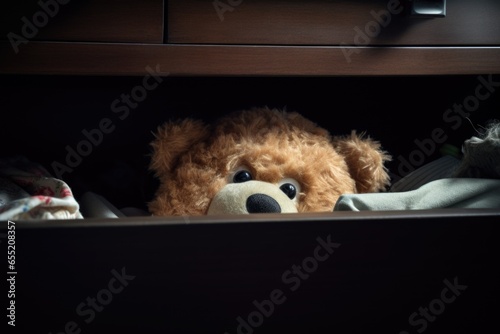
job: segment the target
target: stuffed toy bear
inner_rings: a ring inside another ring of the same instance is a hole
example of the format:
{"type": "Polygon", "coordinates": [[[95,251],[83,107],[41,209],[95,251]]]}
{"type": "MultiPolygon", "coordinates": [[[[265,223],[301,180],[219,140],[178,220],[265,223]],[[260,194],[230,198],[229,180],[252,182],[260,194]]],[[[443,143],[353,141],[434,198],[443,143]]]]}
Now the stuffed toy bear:
{"type": "Polygon", "coordinates": [[[159,180],[159,187],[148,207],[151,213],[157,216],[180,215],[319,212],[331,212],[340,195],[346,193],[362,193],[383,191],[389,184],[389,178],[384,163],[390,159],[377,142],[353,131],[350,135],[333,137],[324,129],[297,113],[267,108],[256,108],[231,113],[210,124],[194,119],[167,122],[159,128],[152,143],[151,169],[159,180]]]}

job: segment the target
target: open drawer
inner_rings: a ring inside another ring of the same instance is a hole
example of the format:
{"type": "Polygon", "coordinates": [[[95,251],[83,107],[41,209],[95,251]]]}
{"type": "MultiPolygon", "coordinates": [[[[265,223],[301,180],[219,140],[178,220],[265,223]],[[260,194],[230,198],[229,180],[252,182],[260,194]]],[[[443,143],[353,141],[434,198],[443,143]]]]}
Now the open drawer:
{"type": "Polygon", "coordinates": [[[132,206],[142,208],[155,192],[156,180],[148,169],[154,130],[169,119],[194,118],[209,122],[234,110],[265,106],[298,112],[329,131],[333,135],[345,135],[354,130],[362,132],[381,142],[382,147],[394,157],[387,165],[394,183],[412,171],[440,158],[445,154],[444,148],[452,146],[458,154],[464,141],[477,134],[488,121],[499,118],[500,102],[500,79],[497,75],[482,74],[465,76],[375,77],[176,77],[152,77],[30,76],[1,76],[4,87],[0,104],[0,122],[8,125],[2,130],[0,142],[5,143],[2,153],[4,157],[24,155],[34,162],[40,163],[53,174],[65,180],[75,193],[80,194],[87,190],[103,195],[119,208],[132,206]],[[147,91],[145,97],[137,95],[145,79],[152,89],[147,91]],[[130,105],[122,97],[141,97],[130,105]],[[89,133],[99,133],[96,139],[89,140],[89,133]],[[187,90],[193,98],[185,99],[187,90]]]}
{"type": "MultiPolygon", "coordinates": [[[[379,333],[466,333],[485,332],[496,324],[500,293],[497,265],[500,249],[497,236],[500,212],[450,210],[444,211],[321,214],[161,218],[109,220],[17,222],[15,231],[16,273],[7,273],[10,289],[15,289],[14,309],[16,332],[70,333],[149,332],[178,333],[366,333],[372,331],[379,333]]],[[[2,239],[2,253],[7,251],[7,239],[2,239]]]]}
{"type": "Polygon", "coordinates": [[[500,79],[497,75],[482,74],[467,76],[374,77],[214,77],[142,77],[40,76],[1,76],[4,87],[0,101],[0,122],[8,125],[1,131],[1,142],[5,144],[2,153],[4,158],[23,155],[33,162],[40,163],[53,175],[66,181],[76,195],[81,197],[87,190],[102,195],[118,208],[133,207],[146,210],[146,203],[152,199],[158,183],[149,169],[153,132],[167,120],[194,118],[207,123],[232,111],[264,106],[298,112],[327,130],[334,136],[349,134],[353,130],[363,132],[381,143],[383,149],[393,157],[387,164],[393,183],[449,153],[451,148],[458,159],[463,142],[476,135],[488,122],[499,118],[500,102],[500,79]],[[143,88],[145,78],[150,91],[143,88]],[[186,91],[194,98],[185,99],[186,91]],[[138,95],[142,89],[146,95],[138,95]]]}

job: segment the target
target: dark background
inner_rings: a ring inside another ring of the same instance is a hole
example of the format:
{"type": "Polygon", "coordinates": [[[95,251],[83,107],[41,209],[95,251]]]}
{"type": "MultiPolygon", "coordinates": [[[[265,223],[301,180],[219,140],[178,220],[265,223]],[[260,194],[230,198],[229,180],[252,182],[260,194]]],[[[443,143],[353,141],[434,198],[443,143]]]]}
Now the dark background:
{"type": "MultiPolygon", "coordinates": [[[[398,171],[400,156],[408,159],[411,152],[418,148],[413,141],[429,139],[434,128],[442,128],[448,137],[447,143],[459,148],[464,140],[477,134],[474,128],[478,129],[490,119],[500,118],[500,94],[496,93],[480,103],[479,108],[470,115],[471,122],[464,119],[460,127],[454,130],[443,119],[443,113],[455,103],[462,104],[465,98],[475,94],[479,76],[352,77],[164,77],[162,83],[122,120],[111,109],[111,103],[122,94],[129,94],[136,85],[142,85],[143,77],[33,76],[0,76],[0,123],[2,127],[0,137],[1,157],[21,155],[40,163],[53,173],[51,164],[55,161],[65,164],[67,144],[74,149],[84,137],[82,131],[97,128],[102,118],[109,118],[116,127],[112,133],[104,135],[102,142],[70,173],[66,173],[62,176],[77,196],[89,189],[104,196],[118,207],[131,206],[143,208],[154,192],[156,181],[148,171],[150,144],[157,126],[170,119],[194,117],[210,121],[219,116],[235,110],[265,105],[299,112],[327,129],[334,135],[348,134],[353,129],[364,132],[381,142],[383,147],[395,158],[388,165],[394,180],[402,176],[398,171]]],[[[441,144],[437,144],[434,154],[426,155],[425,164],[441,156],[440,149],[441,144]]],[[[493,80],[500,81],[497,75],[493,80]]]]}

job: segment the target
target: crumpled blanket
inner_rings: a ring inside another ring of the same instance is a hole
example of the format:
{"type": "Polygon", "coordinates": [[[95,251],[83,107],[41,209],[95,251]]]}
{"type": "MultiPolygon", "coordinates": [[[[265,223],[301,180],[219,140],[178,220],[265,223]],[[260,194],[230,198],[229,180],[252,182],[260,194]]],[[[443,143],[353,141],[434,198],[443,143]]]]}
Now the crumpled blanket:
{"type": "Polygon", "coordinates": [[[79,219],[83,218],[79,210],[79,205],[72,193],[70,188],[64,181],[55,178],[42,166],[23,157],[16,157],[14,158],[0,159],[0,220],[29,220],[38,219],[42,220],[51,219],[79,219]]]}
{"type": "Polygon", "coordinates": [[[341,196],[334,207],[334,211],[393,210],[418,210],[444,208],[468,208],[483,209],[492,208],[496,209],[500,208],[500,180],[496,179],[464,178],[446,178],[433,181],[426,184],[415,190],[399,192],[357,194],[346,194],[341,196]]]}

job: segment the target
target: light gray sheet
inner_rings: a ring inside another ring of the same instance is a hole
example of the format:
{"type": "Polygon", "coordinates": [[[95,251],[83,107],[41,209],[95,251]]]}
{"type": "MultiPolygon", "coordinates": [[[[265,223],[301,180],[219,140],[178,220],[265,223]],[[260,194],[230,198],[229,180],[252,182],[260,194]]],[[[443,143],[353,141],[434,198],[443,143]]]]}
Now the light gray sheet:
{"type": "Polygon", "coordinates": [[[417,210],[443,208],[500,208],[500,180],[496,179],[456,178],[446,178],[430,182],[414,190],[402,192],[375,193],[363,194],[346,194],[341,196],[334,207],[334,211],[390,210],[417,210]]]}

